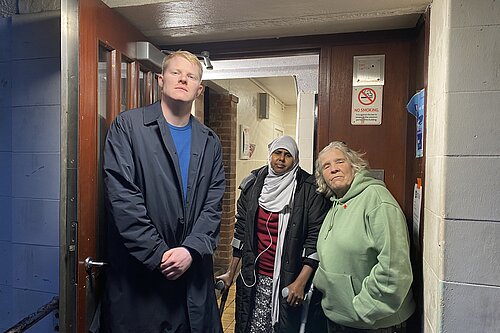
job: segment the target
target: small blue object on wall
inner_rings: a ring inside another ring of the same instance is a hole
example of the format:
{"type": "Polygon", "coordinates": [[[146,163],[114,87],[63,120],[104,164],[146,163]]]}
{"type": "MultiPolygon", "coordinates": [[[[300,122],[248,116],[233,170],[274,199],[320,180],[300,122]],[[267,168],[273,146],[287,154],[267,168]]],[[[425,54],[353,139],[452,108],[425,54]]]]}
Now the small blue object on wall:
{"type": "Polygon", "coordinates": [[[423,141],[424,125],[425,103],[425,89],[422,89],[413,96],[407,104],[407,108],[408,112],[415,116],[417,121],[416,124],[416,157],[418,158],[423,156],[423,141]]]}

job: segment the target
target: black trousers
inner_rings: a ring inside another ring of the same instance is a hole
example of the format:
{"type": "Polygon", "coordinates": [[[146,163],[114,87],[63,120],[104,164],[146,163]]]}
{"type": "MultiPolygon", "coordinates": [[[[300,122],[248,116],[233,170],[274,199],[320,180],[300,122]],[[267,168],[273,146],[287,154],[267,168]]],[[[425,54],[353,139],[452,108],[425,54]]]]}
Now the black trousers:
{"type": "Polygon", "coordinates": [[[336,323],[328,319],[328,333],[406,333],[406,322],[391,327],[371,330],[369,329],[358,329],[341,325],[336,323]]]}

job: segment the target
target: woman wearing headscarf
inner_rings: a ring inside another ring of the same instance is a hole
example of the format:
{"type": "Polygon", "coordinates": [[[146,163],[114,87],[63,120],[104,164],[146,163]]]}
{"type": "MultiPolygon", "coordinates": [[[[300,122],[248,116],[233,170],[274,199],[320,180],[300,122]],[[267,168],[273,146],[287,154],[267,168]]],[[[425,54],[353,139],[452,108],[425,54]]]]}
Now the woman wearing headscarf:
{"type": "Polygon", "coordinates": [[[315,180],[311,175],[299,167],[299,151],[296,143],[290,136],[282,136],[272,141],[268,147],[268,165],[255,170],[243,180],[240,186],[241,193],[237,205],[236,224],[232,243],[233,257],[227,272],[217,278],[224,281],[226,289],[232,285],[238,266],[241,260],[241,269],[237,279],[236,302],[236,323],[235,332],[244,333],[299,332],[304,297],[309,289],[314,271],[318,265],[316,246],[318,233],[329,206],[328,201],[316,192],[315,180]]]}

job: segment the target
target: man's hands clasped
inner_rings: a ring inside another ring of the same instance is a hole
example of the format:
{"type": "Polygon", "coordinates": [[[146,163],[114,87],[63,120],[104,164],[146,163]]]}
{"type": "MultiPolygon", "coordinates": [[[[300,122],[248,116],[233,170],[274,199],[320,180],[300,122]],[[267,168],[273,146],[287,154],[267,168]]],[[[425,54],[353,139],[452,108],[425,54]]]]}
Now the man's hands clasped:
{"type": "Polygon", "coordinates": [[[177,247],[168,250],[163,254],[161,263],[160,264],[160,269],[163,275],[169,280],[174,280],[178,279],[181,275],[187,271],[191,265],[193,260],[189,250],[184,247],[177,247]]]}

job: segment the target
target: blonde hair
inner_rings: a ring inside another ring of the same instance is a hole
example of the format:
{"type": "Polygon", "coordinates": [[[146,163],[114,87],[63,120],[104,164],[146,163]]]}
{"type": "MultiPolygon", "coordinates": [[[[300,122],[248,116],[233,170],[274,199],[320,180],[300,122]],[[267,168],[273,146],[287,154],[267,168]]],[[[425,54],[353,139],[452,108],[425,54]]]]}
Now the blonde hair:
{"type": "Polygon", "coordinates": [[[337,149],[343,153],[345,157],[351,165],[354,171],[354,175],[358,172],[369,168],[368,162],[363,158],[364,154],[350,149],[344,142],[338,141],[333,141],[324,148],[319,153],[315,163],[315,177],[318,188],[318,192],[321,193],[327,197],[331,197],[334,193],[332,189],[328,185],[325,180],[323,176],[323,167],[320,161],[321,156],[330,150],[337,149]]]}
{"type": "Polygon", "coordinates": [[[198,59],[197,56],[188,51],[180,50],[173,52],[165,56],[162,63],[162,74],[164,74],[167,67],[171,59],[175,57],[181,57],[185,59],[198,67],[199,80],[201,83],[203,73],[203,69],[202,65],[198,59]]]}

